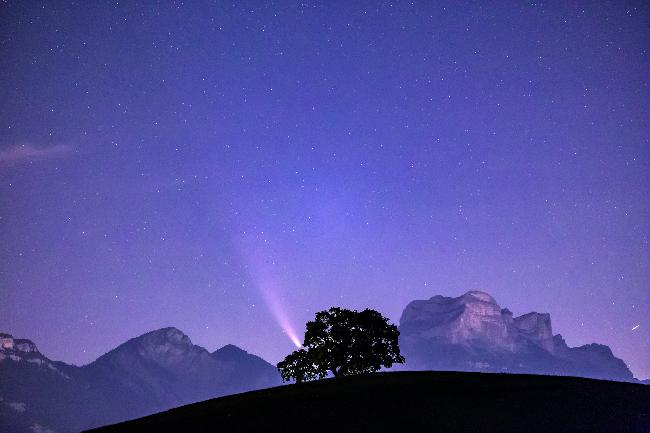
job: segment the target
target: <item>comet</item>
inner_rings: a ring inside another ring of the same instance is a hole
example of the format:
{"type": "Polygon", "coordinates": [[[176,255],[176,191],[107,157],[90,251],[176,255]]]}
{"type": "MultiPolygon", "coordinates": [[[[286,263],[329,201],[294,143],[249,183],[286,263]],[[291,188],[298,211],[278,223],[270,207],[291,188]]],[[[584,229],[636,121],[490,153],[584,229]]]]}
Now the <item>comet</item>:
{"type": "Polygon", "coordinates": [[[270,311],[274,317],[276,321],[283,331],[297,348],[301,348],[302,345],[295,331],[290,323],[289,319],[281,303],[277,296],[277,290],[273,290],[273,285],[268,284],[268,282],[259,285],[260,290],[270,311]]]}
{"type": "Polygon", "coordinates": [[[283,332],[298,349],[303,347],[297,333],[291,323],[291,322],[282,302],[281,291],[281,285],[272,269],[275,265],[275,261],[264,260],[265,255],[258,249],[252,254],[246,255],[250,277],[257,288],[274,319],[283,332]]]}

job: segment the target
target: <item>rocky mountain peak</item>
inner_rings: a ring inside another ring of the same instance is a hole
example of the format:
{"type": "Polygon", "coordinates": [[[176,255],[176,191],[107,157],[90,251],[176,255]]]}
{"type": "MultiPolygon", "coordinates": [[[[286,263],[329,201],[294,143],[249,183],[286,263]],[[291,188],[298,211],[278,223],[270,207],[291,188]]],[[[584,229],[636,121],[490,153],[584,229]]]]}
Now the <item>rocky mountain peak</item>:
{"type": "Polygon", "coordinates": [[[228,344],[216,350],[213,354],[232,355],[243,355],[249,353],[235,345],[231,344],[228,344]]]}
{"type": "Polygon", "coordinates": [[[248,352],[233,344],[228,344],[218,349],[212,353],[212,357],[220,361],[227,362],[239,361],[248,360],[248,361],[255,360],[259,361],[266,366],[268,363],[260,358],[254,355],[249,354],[248,352]]]}
{"type": "Polygon", "coordinates": [[[15,344],[13,336],[9,334],[4,333],[0,333],[0,350],[13,350],[14,348],[14,344],[15,344]]]}
{"type": "Polygon", "coordinates": [[[536,345],[551,353],[555,350],[550,314],[533,312],[514,318],[512,312],[506,308],[501,308],[493,297],[487,293],[479,291],[470,291],[456,298],[435,296],[426,301],[413,301],[405,309],[400,322],[400,326],[405,336],[416,334],[430,338],[436,338],[455,344],[481,344],[513,351],[518,344],[527,343],[536,345]]]}
{"type": "Polygon", "coordinates": [[[470,291],[456,298],[437,295],[427,300],[414,300],[406,306],[400,319],[400,348],[411,368],[452,370],[529,372],[541,374],[569,374],[590,377],[620,380],[632,380],[632,375],[623,361],[615,357],[607,346],[594,344],[573,348],[569,347],[560,335],[553,336],[550,314],[533,312],[516,317],[506,308],[501,308],[491,295],[478,291],[470,291]]]}
{"type": "Polygon", "coordinates": [[[409,303],[405,309],[400,320],[400,329],[405,338],[416,337],[445,341],[452,344],[469,344],[473,342],[480,342],[487,345],[507,348],[512,345],[509,323],[510,319],[503,317],[502,310],[493,297],[484,292],[476,291],[470,291],[457,298],[439,296],[435,296],[427,300],[420,300],[409,303]]]}
{"type": "Polygon", "coordinates": [[[158,352],[173,352],[177,353],[190,351],[194,346],[191,340],[188,336],[178,329],[173,327],[168,327],[149,332],[133,339],[129,342],[133,345],[137,345],[140,350],[144,352],[149,351],[158,352]]]}
{"type": "Polygon", "coordinates": [[[589,343],[591,344],[586,344],[577,348],[578,349],[596,354],[607,356],[613,356],[613,354],[610,347],[606,345],[595,343],[589,343]]]}
{"type": "Polygon", "coordinates": [[[49,359],[40,353],[35,343],[28,339],[19,339],[15,338],[10,334],[4,333],[0,333],[0,361],[24,363],[41,368],[47,368],[64,376],[49,359]]]}
{"type": "Polygon", "coordinates": [[[12,335],[4,333],[0,333],[0,352],[18,352],[22,353],[27,354],[31,353],[38,354],[39,352],[36,345],[33,341],[26,339],[15,339],[12,335]]]}
{"type": "Polygon", "coordinates": [[[553,353],[555,345],[553,340],[553,336],[551,323],[550,314],[544,313],[531,312],[518,317],[514,318],[514,324],[516,327],[520,336],[533,343],[538,345],[548,351],[553,353]]]}
{"type": "Polygon", "coordinates": [[[168,327],[146,333],[130,340],[99,358],[98,361],[124,365],[125,367],[139,361],[135,359],[145,360],[164,368],[176,368],[180,365],[191,365],[209,356],[209,352],[203,348],[194,345],[188,336],[178,329],[173,327],[168,327]]]}
{"type": "Polygon", "coordinates": [[[29,353],[35,353],[39,352],[36,345],[33,341],[26,339],[16,339],[15,342],[15,346],[18,351],[29,353]]]}
{"type": "Polygon", "coordinates": [[[568,350],[568,346],[561,334],[557,334],[553,336],[554,348],[554,352],[559,353],[568,350]]]}
{"type": "Polygon", "coordinates": [[[192,345],[190,338],[180,330],[174,327],[166,327],[146,333],[136,338],[138,340],[150,343],[169,343],[188,346],[192,345]]]}
{"type": "Polygon", "coordinates": [[[495,299],[492,296],[485,292],[479,291],[470,291],[461,296],[461,299],[466,302],[474,302],[478,301],[493,304],[497,304],[495,299]]]}

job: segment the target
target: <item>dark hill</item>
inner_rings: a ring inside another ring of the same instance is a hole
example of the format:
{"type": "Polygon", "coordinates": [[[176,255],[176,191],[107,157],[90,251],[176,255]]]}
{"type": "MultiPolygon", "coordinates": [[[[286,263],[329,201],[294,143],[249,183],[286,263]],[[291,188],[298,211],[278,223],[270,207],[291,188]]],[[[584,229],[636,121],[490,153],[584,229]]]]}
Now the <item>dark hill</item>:
{"type": "Polygon", "coordinates": [[[571,377],[449,372],[397,372],[325,380],[303,384],[284,386],[214,399],[181,407],[143,418],[93,430],[94,433],[163,432],[357,432],[525,432],[650,432],[650,386],[571,377]]]}

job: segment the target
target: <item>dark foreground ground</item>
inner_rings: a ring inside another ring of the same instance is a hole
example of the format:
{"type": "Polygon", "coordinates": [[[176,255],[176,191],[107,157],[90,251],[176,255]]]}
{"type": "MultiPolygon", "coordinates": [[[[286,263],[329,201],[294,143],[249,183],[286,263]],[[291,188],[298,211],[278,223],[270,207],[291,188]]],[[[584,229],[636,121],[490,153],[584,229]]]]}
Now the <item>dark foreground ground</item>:
{"type": "Polygon", "coordinates": [[[152,432],[402,432],[491,432],[497,433],[568,432],[650,432],[650,386],[567,377],[446,372],[398,372],[325,380],[297,385],[291,385],[219,398],[178,408],[143,418],[93,430],[97,433],[152,432]]]}

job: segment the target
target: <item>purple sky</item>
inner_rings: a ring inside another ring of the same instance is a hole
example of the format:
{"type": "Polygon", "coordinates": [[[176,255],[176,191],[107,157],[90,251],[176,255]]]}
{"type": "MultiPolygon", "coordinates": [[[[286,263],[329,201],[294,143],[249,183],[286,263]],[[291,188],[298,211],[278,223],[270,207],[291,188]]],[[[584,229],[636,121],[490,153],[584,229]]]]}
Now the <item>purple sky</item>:
{"type": "Polygon", "coordinates": [[[34,340],[48,357],[69,362],[86,363],[132,336],[171,324],[210,350],[232,342],[275,363],[295,347],[285,331],[302,338],[304,324],[318,310],[334,306],[376,308],[396,322],[408,301],[440,294],[456,296],[473,289],[485,290],[516,314],[533,311],[550,312],[554,327],[572,346],[597,341],[611,346],[640,379],[650,377],[650,166],[649,11],[648,2],[448,2],[243,2],[161,2],[153,7],[131,2],[41,2],[9,0],[0,4],[0,330],[34,340]]]}

